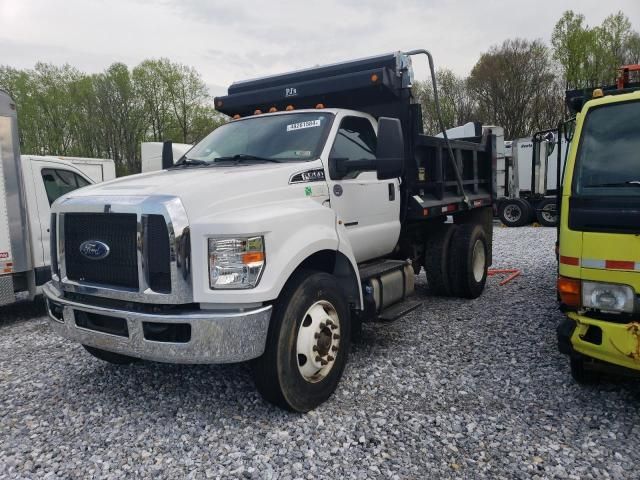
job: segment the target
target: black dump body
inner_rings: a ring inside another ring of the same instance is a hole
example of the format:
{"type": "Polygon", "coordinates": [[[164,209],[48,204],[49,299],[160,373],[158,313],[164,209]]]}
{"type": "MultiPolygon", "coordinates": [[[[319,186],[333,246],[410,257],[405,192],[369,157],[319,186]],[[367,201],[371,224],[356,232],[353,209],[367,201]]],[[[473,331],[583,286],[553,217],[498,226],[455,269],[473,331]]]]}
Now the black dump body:
{"type": "Polygon", "coordinates": [[[405,137],[405,161],[403,179],[404,200],[403,205],[403,218],[420,219],[451,214],[459,211],[491,205],[494,199],[496,162],[495,151],[495,136],[489,135],[462,140],[451,140],[450,143],[468,202],[464,202],[464,196],[459,187],[445,140],[423,134],[421,106],[414,102],[411,92],[411,66],[409,58],[398,52],[234,83],[228,88],[228,95],[215,98],[215,109],[230,116],[248,116],[260,111],[315,108],[321,103],[323,107],[351,109],[368,113],[375,117],[390,117],[400,119],[405,137]]]}

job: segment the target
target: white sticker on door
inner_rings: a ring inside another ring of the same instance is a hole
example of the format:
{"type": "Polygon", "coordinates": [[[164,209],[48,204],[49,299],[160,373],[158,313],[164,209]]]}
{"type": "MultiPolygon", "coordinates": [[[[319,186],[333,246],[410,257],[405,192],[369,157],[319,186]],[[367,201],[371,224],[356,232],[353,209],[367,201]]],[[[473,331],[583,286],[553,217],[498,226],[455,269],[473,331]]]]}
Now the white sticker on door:
{"type": "Polygon", "coordinates": [[[321,127],[321,122],[319,118],[318,120],[316,120],[301,122],[287,125],[286,131],[288,132],[307,128],[321,127]]]}

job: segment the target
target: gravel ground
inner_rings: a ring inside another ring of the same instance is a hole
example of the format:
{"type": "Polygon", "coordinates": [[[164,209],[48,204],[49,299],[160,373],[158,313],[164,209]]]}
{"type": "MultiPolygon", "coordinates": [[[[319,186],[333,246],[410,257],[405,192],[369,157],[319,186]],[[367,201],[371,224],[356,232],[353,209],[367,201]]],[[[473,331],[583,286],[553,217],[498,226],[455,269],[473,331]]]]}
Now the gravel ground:
{"type": "Polygon", "coordinates": [[[579,387],[571,381],[567,359],[556,351],[555,328],[561,317],[555,308],[553,244],[555,231],[541,228],[495,229],[494,267],[521,267],[523,276],[500,288],[496,277],[490,279],[486,293],[475,302],[429,297],[422,274],[416,287],[424,306],[394,323],[366,325],[363,342],[356,344],[338,391],[326,404],[306,415],[290,414],[264,403],[253,388],[247,365],[207,366],[177,366],[146,362],[128,367],[110,366],[90,357],[82,348],[54,336],[48,329],[40,305],[25,304],[0,311],[0,401],[0,478],[121,478],[125,477],[188,478],[483,478],[637,478],[639,455],[632,445],[640,444],[639,384],[618,380],[596,387],[579,387]]]}

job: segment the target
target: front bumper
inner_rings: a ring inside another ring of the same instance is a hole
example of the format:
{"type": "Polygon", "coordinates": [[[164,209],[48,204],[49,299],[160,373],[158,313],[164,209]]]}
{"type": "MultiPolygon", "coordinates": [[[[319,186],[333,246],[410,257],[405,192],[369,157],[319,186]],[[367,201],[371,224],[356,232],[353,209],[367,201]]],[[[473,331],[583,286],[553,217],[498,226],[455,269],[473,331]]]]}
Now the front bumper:
{"type": "Polygon", "coordinates": [[[54,331],[66,338],[85,345],[138,358],[169,363],[230,363],[243,361],[259,357],[264,352],[271,313],[271,305],[244,311],[212,311],[197,310],[174,312],[166,314],[141,313],[83,304],[68,300],[49,282],[43,288],[46,297],[50,325],[54,331]],[[84,312],[104,317],[112,317],[126,321],[126,334],[113,334],[78,326],[75,312],[84,312]],[[189,325],[190,335],[189,340],[181,343],[146,339],[144,326],[150,324],[189,325]]]}
{"type": "MultiPolygon", "coordinates": [[[[576,325],[572,331],[568,328],[564,329],[565,335],[569,334],[569,345],[562,341],[560,328],[558,334],[560,346],[564,343],[571,351],[614,365],[635,370],[640,370],[640,322],[620,323],[593,319],[574,312],[568,312],[568,320],[576,325]],[[601,329],[601,343],[595,343],[589,340],[587,333],[590,328],[601,329]]],[[[563,350],[561,346],[562,353],[570,353],[563,350]]]]}

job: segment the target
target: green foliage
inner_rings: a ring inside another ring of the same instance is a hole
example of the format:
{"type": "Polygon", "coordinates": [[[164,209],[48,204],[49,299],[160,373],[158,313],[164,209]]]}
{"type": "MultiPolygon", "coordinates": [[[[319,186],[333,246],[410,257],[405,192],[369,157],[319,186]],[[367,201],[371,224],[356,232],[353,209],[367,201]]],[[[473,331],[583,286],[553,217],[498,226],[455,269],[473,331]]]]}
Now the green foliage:
{"type": "Polygon", "coordinates": [[[31,70],[19,70],[6,66],[0,66],[0,88],[5,90],[17,101],[22,151],[31,154],[99,157],[115,159],[118,175],[140,172],[140,143],[144,141],[160,141],[168,139],[185,143],[194,143],[225,121],[211,106],[206,86],[195,69],[163,59],[143,61],[131,70],[123,63],[114,63],[102,73],[91,75],[85,74],[68,65],[61,66],[39,63],[31,70]]]}
{"type": "Polygon", "coordinates": [[[559,63],[564,81],[572,88],[579,88],[598,85],[614,84],[618,67],[625,64],[636,63],[640,60],[640,37],[637,32],[633,31],[631,23],[623,12],[618,13],[607,16],[600,26],[590,27],[586,24],[584,16],[571,11],[566,11],[555,25],[552,35],[553,58],[559,63]]]}

